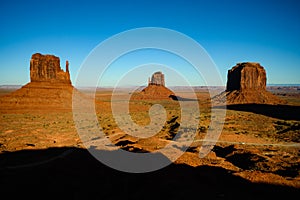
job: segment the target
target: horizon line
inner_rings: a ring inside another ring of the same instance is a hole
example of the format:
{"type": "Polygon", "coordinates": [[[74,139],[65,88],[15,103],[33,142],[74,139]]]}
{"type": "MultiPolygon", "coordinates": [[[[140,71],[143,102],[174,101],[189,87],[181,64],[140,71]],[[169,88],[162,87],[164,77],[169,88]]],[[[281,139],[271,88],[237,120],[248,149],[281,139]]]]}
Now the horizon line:
{"type": "MultiPolygon", "coordinates": [[[[104,85],[106,86],[86,86],[82,85],[84,86],[76,86],[76,89],[77,88],[123,88],[140,87],[147,87],[147,85],[129,85],[117,86],[119,87],[104,85]]],[[[225,85],[209,85],[211,86],[205,85],[175,85],[165,86],[168,87],[226,87],[226,83],[225,85]]],[[[274,86],[287,86],[294,87],[292,86],[300,87],[300,83],[272,83],[270,84],[266,84],[267,87],[274,86]]],[[[29,83],[27,83],[25,84],[0,84],[0,88],[7,87],[21,87],[27,84],[29,83]]],[[[74,86],[75,87],[73,84],[72,86],[74,86]]]]}

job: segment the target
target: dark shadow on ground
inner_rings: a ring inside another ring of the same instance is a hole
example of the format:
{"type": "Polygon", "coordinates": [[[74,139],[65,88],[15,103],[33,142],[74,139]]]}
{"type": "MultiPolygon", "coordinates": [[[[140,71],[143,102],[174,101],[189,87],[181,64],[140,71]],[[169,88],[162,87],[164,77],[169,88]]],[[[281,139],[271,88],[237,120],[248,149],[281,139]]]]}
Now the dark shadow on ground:
{"type": "Polygon", "coordinates": [[[198,101],[198,99],[184,98],[179,96],[173,95],[169,95],[169,99],[170,98],[175,101],[198,101]]]}
{"type": "Polygon", "coordinates": [[[277,198],[288,199],[300,194],[299,189],[289,187],[274,185],[252,183],[242,178],[235,176],[229,171],[219,167],[204,166],[198,167],[193,167],[185,165],[172,164],[160,170],[148,173],[137,174],[121,172],[110,168],[96,160],[87,150],[74,148],[51,148],[44,150],[25,150],[17,152],[0,154],[0,179],[1,197],[8,197],[12,199],[15,197],[21,197],[27,199],[118,199],[161,199],[165,198],[170,199],[257,199],[268,199],[277,198]]]}
{"type": "MultiPolygon", "coordinates": [[[[250,112],[258,114],[261,114],[266,116],[280,119],[285,120],[300,120],[300,106],[282,105],[278,105],[258,104],[236,104],[232,105],[227,105],[227,109],[231,110],[242,111],[250,112]]],[[[217,106],[214,108],[224,108],[224,106],[217,106]]]]}

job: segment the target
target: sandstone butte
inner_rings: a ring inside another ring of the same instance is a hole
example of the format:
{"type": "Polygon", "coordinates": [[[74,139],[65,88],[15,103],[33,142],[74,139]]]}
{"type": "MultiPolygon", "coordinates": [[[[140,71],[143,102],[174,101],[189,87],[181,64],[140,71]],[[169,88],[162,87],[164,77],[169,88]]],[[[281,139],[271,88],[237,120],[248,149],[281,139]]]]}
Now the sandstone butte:
{"type": "Polygon", "coordinates": [[[148,86],[141,91],[142,92],[136,93],[134,94],[131,99],[136,100],[145,99],[154,100],[171,99],[171,96],[175,96],[173,92],[165,86],[165,78],[163,73],[159,71],[154,73],[151,78],[148,79],[148,86]]]}
{"type": "Polygon", "coordinates": [[[71,85],[71,83],[69,71],[69,63],[70,62],[66,61],[66,72],[63,71],[60,66],[60,58],[53,55],[43,55],[39,53],[37,53],[32,55],[30,62],[30,77],[31,83],[36,82],[42,82],[59,83],[63,85],[71,85]]]}
{"type": "Polygon", "coordinates": [[[29,108],[27,109],[41,108],[48,111],[54,108],[57,109],[71,109],[72,105],[72,95],[74,88],[71,83],[69,69],[69,63],[70,62],[66,61],[66,71],[61,70],[60,61],[59,57],[52,55],[43,55],[39,53],[32,54],[30,61],[30,82],[25,85],[19,89],[7,95],[3,96],[0,100],[0,107],[6,109],[29,108]]]}
{"type": "Polygon", "coordinates": [[[266,90],[266,86],[267,78],[265,69],[259,63],[249,62],[244,62],[242,63],[237,63],[232,69],[228,70],[226,90],[220,94],[214,97],[213,100],[217,102],[229,104],[281,104],[286,103],[278,97],[266,90]]]}

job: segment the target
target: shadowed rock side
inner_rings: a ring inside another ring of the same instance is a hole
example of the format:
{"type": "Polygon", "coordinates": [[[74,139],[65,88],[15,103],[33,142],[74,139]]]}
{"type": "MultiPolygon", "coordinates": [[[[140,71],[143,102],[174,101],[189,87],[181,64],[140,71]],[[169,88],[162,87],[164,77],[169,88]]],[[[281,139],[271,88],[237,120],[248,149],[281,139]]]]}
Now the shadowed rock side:
{"type": "Polygon", "coordinates": [[[266,72],[264,68],[258,63],[238,63],[238,64],[228,71],[228,77],[226,91],[230,91],[239,90],[243,91],[248,90],[266,90],[266,72]]]}
{"type": "Polygon", "coordinates": [[[66,60],[66,72],[63,71],[60,66],[60,60],[58,57],[51,55],[44,55],[37,53],[32,55],[30,62],[30,78],[31,82],[14,92],[5,96],[1,97],[0,104],[1,110],[10,109],[26,108],[30,109],[41,108],[49,110],[53,108],[62,109],[72,109],[72,97],[73,91],[78,92],[71,84],[70,76],[69,71],[69,64],[66,60]]]}
{"type": "Polygon", "coordinates": [[[260,104],[282,104],[286,102],[266,90],[266,71],[259,63],[245,62],[243,63],[239,63],[231,69],[228,72],[226,91],[225,91],[218,95],[213,98],[214,101],[222,103],[233,104],[247,104],[251,103],[260,104]]]}

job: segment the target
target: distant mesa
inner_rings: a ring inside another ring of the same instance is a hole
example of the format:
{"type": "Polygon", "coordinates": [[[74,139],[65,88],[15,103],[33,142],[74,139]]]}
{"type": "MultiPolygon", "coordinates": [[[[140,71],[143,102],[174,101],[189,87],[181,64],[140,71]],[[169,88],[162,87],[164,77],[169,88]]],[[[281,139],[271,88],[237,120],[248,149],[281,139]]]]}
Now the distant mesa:
{"type": "Polygon", "coordinates": [[[228,70],[227,81],[226,91],[230,92],[238,90],[239,91],[251,91],[255,90],[264,91],[266,90],[266,72],[264,68],[258,63],[254,63],[247,62],[243,63],[239,63],[235,66],[232,69],[228,70]]]}
{"type": "Polygon", "coordinates": [[[30,82],[25,85],[19,89],[12,93],[2,97],[0,100],[1,109],[6,108],[13,107],[13,109],[19,108],[23,108],[34,109],[34,108],[50,110],[54,108],[59,109],[72,109],[72,98],[73,90],[76,91],[76,89],[72,86],[70,78],[69,67],[69,63],[70,62],[66,61],[66,71],[63,71],[60,66],[60,58],[53,55],[43,55],[39,53],[32,54],[30,61],[30,82]]]}
{"type": "Polygon", "coordinates": [[[242,62],[244,63],[239,63],[235,66],[228,70],[226,90],[220,94],[213,98],[213,100],[229,104],[273,104],[280,104],[285,102],[278,97],[274,95],[266,90],[266,84],[267,78],[265,69],[259,63],[249,62],[242,62]]]}
{"type": "Polygon", "coordinates": [[[164,74],[160,71],[158,72],[156,72],[152,75],[151,80],[149,77],[148,82],[148,86],[151,85],[165,86],[165,81],[164,74]]]}
{"type": "Polygon", "coordinates": [[[152,78],[148,78],[148,86],[145,88],[140,92],[133,95],[132,99],[137,99],[135,100],[144,99],[173,99],[170,97],[175,96],[173,92],[165,86],[165,77],[163,73],[159,71],[160,72],[156,72],[150,77],[152,78]]]}

